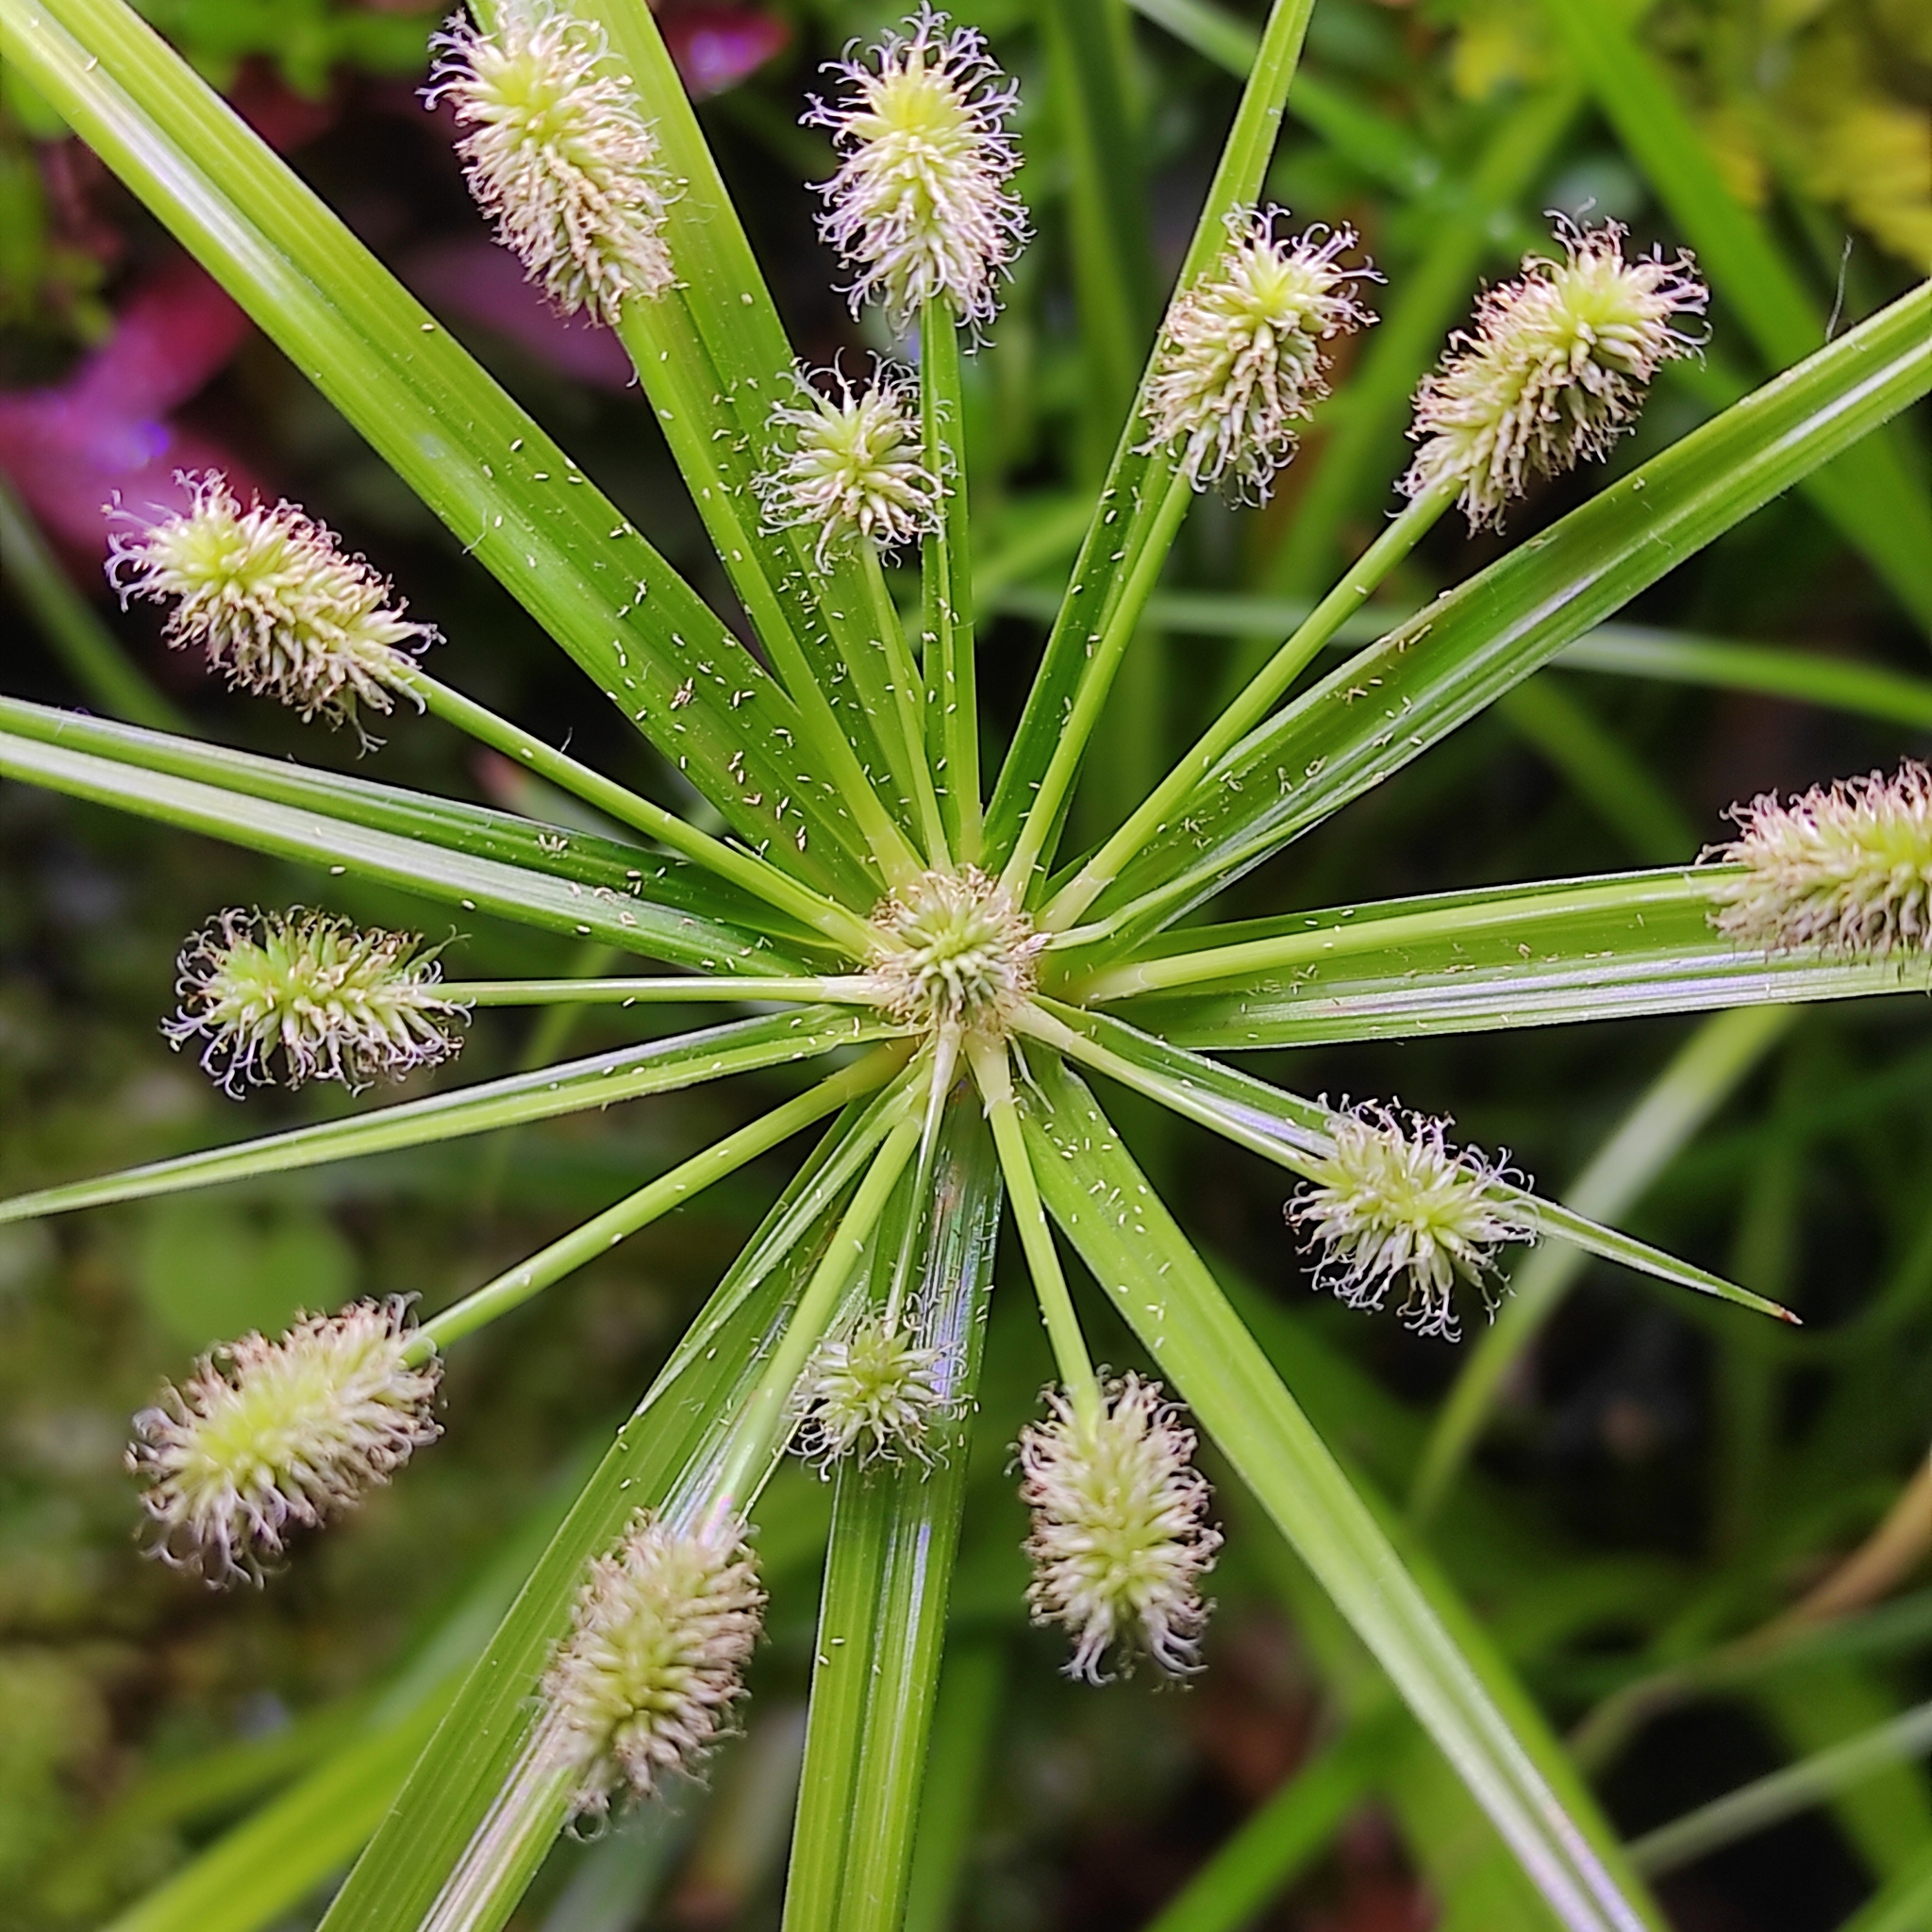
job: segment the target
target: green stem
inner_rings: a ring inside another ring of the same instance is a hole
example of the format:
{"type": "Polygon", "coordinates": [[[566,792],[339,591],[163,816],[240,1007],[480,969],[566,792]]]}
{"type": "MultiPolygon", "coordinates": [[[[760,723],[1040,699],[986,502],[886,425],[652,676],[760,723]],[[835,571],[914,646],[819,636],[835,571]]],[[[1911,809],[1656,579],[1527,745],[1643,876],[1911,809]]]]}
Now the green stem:
{"type": "Polygon", "coordinates": [[[899,1324],[915,1250],[922,1228],[921,1204],[928,1201],[945,1105],[957,1074],[961,1036],[957,1024],[943,1025],[932,1040],[932,1059],[913,1189],[913,1204],[894,1266],[883,1321],[888,1331],[895,1330],[899,1324]]]}
{"type": "Polygon", "coordinates": [[[575,1003],[619,1005],[709,1002],[776,1002],[871,1004],[872,996],[866,981],[857,974],[816,978],[787,976],[708,976],[692,974],[654,977],[436,982],[431,989],[438,997],[473,1007],[563,1006],[575,1003]]]}
{"type": "Polygon", "coordinates": [[[941,523],[922,546],[922,591],[932,764],[948,811],[954,847],[962,860],[976,860],[982,844],[982,824],[970,533],[958,321],[948,302],[937,297],[926,303],[921,320],[921,408],[924,463],[944,489],[941,523]]]}
{"type": "Polygon", "coordinates": [[[867,540],[859,547],[878,642],[886,659],[909,795],[913,798],[931,863],[943,867],[950,864],[947,837],[926,750],[925,695],[924,682],[908,653],[902,623],[886,582],[877,547],[867,540]]]}
{"type": "Polygon", "coordinates": [[[396,674],[395,682],[438,716],[515,762],[643,834],[805,923],[857,957],[867,957],[872,945],[870,928],[856,915],[759,858],[700,831],[673,813],[554,748],[410,663],[396,674]]]}
{"type": "Polygon", "coordinates": [[[1083,1426],[1094,1427],[1105,1415],[1105,1401],[1077,1317],[1031,1165],[1013,1096],[1007,1050],[1003,1043],[975,1039],[967,1041],[968,1055],[987,1109],[1024,1255],[1060,1377],[1083,1426]]]}
{"type": "Polygon", "coordinates": [[[1125,649],[1135,632],[1192,497],[1192,485],[1183,472],[1170,473],[1159,507],[1135,558],[1131,572],[1092,650],[1044,775],[1030,806],[1001,881],[1017,897],[1024,896],[1051,839],[1056,835],[1062,810],[1125,649]]]}
{"type": "Polygon", "coordinates": [[[405,1358],[417,1362],[496,1320],[704,1190],[813,1123],[882,1084],[900,1061],[890,1050],[869,1055],[688,1160],[434,1317],[412,1334],[405,1358]]]}
{"type": "Polygon", "coordinates": [[[156,730],[194,735],[194,728],[171,702],[159,694],[123,652],[118,641],[70,579],[28,512],[0,475],[0,556],[6,582],[87,698],[114,717],[156,730]]]}
{"type": "MultiPolygon", "coordinates": [[[[735,1511],[744,1507],[781,1438],[791,1426],[793,1394],[800,1377],[828,1330],[845,1287],[867,1253],[870,1240],[891,1194],[919,1141],[923,1125],[917,1113],[907,1111],[888,1135],[799,1301],[748,1403],[715,1480],[716,1506],[735,1511]]],[[[908,1109],[917,1090],[908,1087],[898,1104],[908,1109]]]]}
{"type": "Polygon", "coordinates": [[[1041,913],[1039,924],[1050,932],[1068,928],[1171,818],[1215,765],[1266,717],[1277,700],[1453,502],[1458,486],[1452,481],[1440,483],[1409,503],[1307,617],[1189,753],[1041,913]]]}

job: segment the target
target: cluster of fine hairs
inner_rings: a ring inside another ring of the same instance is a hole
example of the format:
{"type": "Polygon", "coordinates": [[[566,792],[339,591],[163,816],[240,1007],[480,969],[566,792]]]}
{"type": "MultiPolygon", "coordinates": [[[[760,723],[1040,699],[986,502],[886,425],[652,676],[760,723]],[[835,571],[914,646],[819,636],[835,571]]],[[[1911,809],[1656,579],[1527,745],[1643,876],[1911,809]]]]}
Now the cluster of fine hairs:
{"type": "Polygon", "coordinates": [[[1223,1539],[1206,1520],[1211,1491],[1191,1461],[1196,1439],[1159,1387],[1129,1374],[1106,1392],[1102,1407],[1090,1416],[1063,1392],[1047,1391],[1050,1418],[1025,1427],[1021,1438],[1022,1498],[1033,1514],[1026,1552],[1034,1567],[1028,1596],[1036,1623],[1058,1623],[1075,1639],[1067,1674],[1100,1684],[1109,1657],[1127,1668],[1141,1655],[1169,1675],[1186,1675],[1198,1668],[1198,1645],[1209,1607],[1201,1597],[1199,1584],[1223,1539]]]}
{"type": "Polygon", "coordinates": [[[405,1300],[359,1303],[332,1317],[307,1317],[278,1341],[252,1333],[202,1358],[182,1386],[165,1385],[161,1403],[137,1415],[127,1465],[144,1486],[142,1503],[156,1528],[155,1553],[172,1564],[198,1571],[212,1587],[261,1577],[264,1564],[282,1554],[291,1525],[313,1528],[352,1507],[441,1432],[431,1413],[441,1369],[433,1354],[411,1362],[405,1300]]]}
{"type": "Polygon", "coordinates": [[[576,1602],[570,1632],[554,1656],[541,1686],[548,1714],[543,1744],[552,1764],[573,1776],[572,1808],[578,1814],[602,1814],[616,1795],[650,1798],[668,1774],[694,1768],[728,1725],[732,1705],[744,1694],[742,1677],[760,1631],[765,1599],[741,1523],[723,1520],[682,1532],[641,1510],[612,1552],[594,1560],[576,1602]]]}
{"type": "Polygon", "coordinates": [[[338,1081],[353,1090],[449,1059],[462,1047],[459,1024],[468,1008],[440,991],[441,964],[416,935],[358,926],[340,917],[298,908],[281,913],[225,909],[188,941],[177,960],[179,1011],[161,1029],[175,1047],[202,1041],[201,1065],[231,1096],[279,1079],[293,1088],[314,1079],[338,1081]]]}
{"type": "Polygon", "coordinates": [[[815,528],[815,560],[825,569],[838,550],[857,538],[889,551],[910,545],[940,525],[943,486],[924,460],[915,385],[908,373],[881,366],[869,385],[856,388],[836,367],[824,375],[837,392],[828,392],[799,375],[800,402],[774,406],[768,424],[775,447],[772,462],[756,479],[767,528],[815,528]]]}
{"type": "Polygon", "coordinates": [[[946,1366],[942,1349],[922,1345],[908,1326],[881,1317],[862,1319],[821,1344],[799,1390],[799,1452],[827,1474],[834,1463],[855,1457],[858,1466],[907,1457],[928,1464],[932,1459],[929,1432],[947,1408],[946,1366]]]}
{"type": "Polygon", "coordinates": [[[1229,244],[1207,275],[1176,297],[1169,311],[1147,388],[1144,408],[1148,449],[1171,448],[1178,467],[1198,490],[1224,483],[1247,500],[1265,502],[1275,475],[1291,461],[1297,446],[1296,425],[1328,391],[1323,373],[1323,344],[1375,320],[1357,299],[1357,283],[1374,277],[1372,267],[1342,267],[1340,258],[1357,244],[1353,229],[1312,227],[1297,239],[1275,233],[1287,210],[1273,208],[1229,218],[1229,244]]]}
{"type": "Polygon", "coordinates": [[[833,102],[814,99],[804,123],[828,129],[841,161],[835,175],[819,189],[828,207],[820,218],[821,232],[856,277],[849,291],[855,313],[867,301],[878,301],[901,325],[913,322],[926,302],[942,298],[975,329],[991,322],[997,308],[996,284],[1027,237],[1025,209],[1006,189],[1020,158],[1005,124],[1016,105],[1017,88],[1003,76],[976,28],[947,29],[946,16],[926,5],[909,21],[910,34],[888,33],[874,52],[876,66],[850,57],[826,66],[845,86],[833,102]]]}
{"type": "Polygon", "coordinates": [[[895,1020],[928,1030],[948,1025],[1004,1032],[1034,989],[1038,955],[1045,941],[1004,887],[970,864],[956,873],[930,872],[895,891],[877,909],[873,920],[881,941],[869,973],[874,999],[895,1020]]]}
{"type": "Polygon", "coordinates": [[[1287,1218],[1320,1254],[1315,1280],[1353,1307],[1379,1308],[1393,1283],[1407,1284],[1400,1315],[1419,1333],[1455,1341],[1460,1329],[1452,1291],[1458,1277],[1486,1291],[1498,1246],[1535,1240],[1537,1234],[1520,1192],[1526,1179],[1474,1148],[1451,1148],[1446,1140],[1448,1121],[1367,1103],[1333,1114],[1328,1122],[1329,1151],[1307,1160],[1305,1184],[1287,1204],[1287,1218]]]}
{"type": "Polygon", "coordinates": [[[1605,455],[1634,420],[1648,384],[1663,362],[1696,351],[1700,340],[1674,325],[1682,315],[1702,316],[1709,299],[1688,253],[1669,262],[1659,254],[1625,259],[1623,227],[1612,222],[1588,231],[1558,216],[1563,259],[1525,256],[1520,277],[1484,292],[1473,334],[1457,330],[1440,368],[1425,377],[1417,395],[1411,436],[1421,444],[1401,487],[1412,497],[1450,480],[1460,485],[1458,501],[1473,527],[1500,526],[1507,505],[1523,494],[1531,476],[1552,477],[1605,455]]]}
{"type": "Polygon", "coordinates": [[[659,296],[675,279],[664,235],[665,208],[675,190],[661,164],[656,133],[638,110],[625,78],[611,71],[604,31],[540,0],[502,0],[492,32],[480,33],[458,15],[433,43],[440,56],[424,98],[432,106],[447,99],[464,134],[457,144],[473,194],[533,281],[566,313],[588,308],[613,326],[629,298],[659,296]]]}
{"type": "Polygon", "coordinates": [[[354,722],[358,704],[387,713],[411,654],[436,641],[434,628],[407,620],[388,583],[360,558],[346,555],[330,530],[285,500],[272,508],[257,504],[244,510],[220,474],[183,475],[178,479],[192,490],[192,507],[130,535],[117,532],[110,540],[108,576],[125,605],[135,598],[173,604],[165,633],[175,646],[198,645],[232,686],[276,698],[308,718],[354,722]]]}
{"type": "Polygon", "coordinates": [[[1742,866],[1742,873],[1714,882],[1715,925],[1739,942],[1775,952],[1808,946],[1867,958],[1932,954],[1932,772],[1909,759],[1890,778],[1879,773],[1815,788],[1785,804],[1771,792],[1731,811],[1740,836],[1703,856],[1742,866]]]}

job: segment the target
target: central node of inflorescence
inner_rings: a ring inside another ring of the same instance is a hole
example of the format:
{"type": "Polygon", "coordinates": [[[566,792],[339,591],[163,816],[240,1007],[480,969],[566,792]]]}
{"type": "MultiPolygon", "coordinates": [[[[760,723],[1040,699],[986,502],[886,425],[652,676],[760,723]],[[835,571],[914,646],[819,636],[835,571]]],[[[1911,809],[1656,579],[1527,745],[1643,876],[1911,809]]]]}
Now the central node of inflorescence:
{"type": "Polygon", "coordinates": [[[935,1032],[947,1029],[1001,1037],[1010,1032],[1036,984],[1036,960],[1044,940],[1005,887],[970,865],[956,872],[929,872],[893,892],[874,914],[879,943],[869,973],[877,1004],[904,1024],[935,1032]]]}

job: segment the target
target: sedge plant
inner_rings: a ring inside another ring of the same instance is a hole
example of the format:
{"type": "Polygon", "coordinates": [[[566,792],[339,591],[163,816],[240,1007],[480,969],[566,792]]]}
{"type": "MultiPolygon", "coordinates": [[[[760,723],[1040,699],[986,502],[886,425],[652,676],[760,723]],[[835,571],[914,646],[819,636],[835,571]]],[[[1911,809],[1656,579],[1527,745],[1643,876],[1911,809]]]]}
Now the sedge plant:
{"type": "Polygon", "coordinates": [[[1178,531],[1203,493],[1265,497],[1327,391],[1341,338],[1373,327],[1379,278],[1349,230],[1302,229],[1261,189],[1311,0],[1276,0],[1015,731],[997,763],[981,727],[962,363],[996,327],[1002,283],[1027,240],[1014,89],[981,35],[927,8],[837,62],[805,114],[835,150],[819,222],[855,310],[875,308],[899,352],[860,372],[799,364],[643,0],[482,0],[447,26],[433,79],[476,201],[548,298],[613,330],[629,353],[743,616],[736,630],[121,0],[0,0],[0,51],[180,238],[708,806],[708,826],[551,747],[463,692],[464,640],[443,641],[313,516],[199,475],[178,516],[124,506],[112,580],[237,686],[351,730],[455,727],[602,815],[599,834],[11,700],[0,701],[0,773],[310,866],[614,947],[641,970],[571,981],[464,979],[459,941],[439,950],[312,908],[225,908],[187,945],[171,1036],[229,1090],[330,1078],[357,1090],[455,1058],[478,1007],[736,1007],[691,1030],[340,1118],[0,1203],[0,1220],[96,1207],[500,1129],[769,1068],[801,1069],[796,1094],[425,1320],[371,1302],[217,1348],[140,1421],[132,1458],[159,1555],[214,1584],[260,1580],[434,1441],[441,1363],[484,1327],[760,1156],[816,1130],[818,1142],[584,1487],[328,1909],[328,1932],[500,1926],[566,1824],[674,1798],[731,1724],[760,1628],[759,1499],[784,1456],[806,1456],[836,1491],[786,1927],[891,1927],[903,1909],[1001,1223],[1050,1341],[1057,1376],[1015,1448],[1035,1619],[1062,1635],[1072,1675],[1191,1674],[1211,1664],[1211,1573],[1224,1535],[1196,1451],[1208,1440],[1390,1676],[1561,1925],[1594,1932],[1657,1923],[1640,1879],[1514,1685],[1458,1640],[1438,1581],[1413,1574],[1113,1128],[1105,1094],[1124,1087],[1281,1169],[1285,1225],[1325,1289],[1446,1339],[1494,1297],[1508,1245],[1561,1241],[1767,1322],[1778,1306],[1534,1193],[1524,1176],[1395,1101],[1298,1096],[1214,1052],[1890,992],[1932,975],[1932,832],[1918,768],[1745,809],[1732,844],[1665,869],[1214,924],[1183,919],[1467,722],[1688,556],[1920,398],[1932,383],[1932,291],[1874,314],[1325,674],[1310,667],[1440,519],[1501,528],[1529,484],[1599,462],[1633,422],[1661,364],[1696,352],[1708,296],[1690,256],[1640,251],[1615,225],[1564,225],[1488,294],[1419,391],[1384,530],[1114,832],[1085,853],[1062,849],[1073,796],[1178,531]],[[1075,1259],[1152,1365],[1115,1375],[1099,1360],[1075,1259]]]}

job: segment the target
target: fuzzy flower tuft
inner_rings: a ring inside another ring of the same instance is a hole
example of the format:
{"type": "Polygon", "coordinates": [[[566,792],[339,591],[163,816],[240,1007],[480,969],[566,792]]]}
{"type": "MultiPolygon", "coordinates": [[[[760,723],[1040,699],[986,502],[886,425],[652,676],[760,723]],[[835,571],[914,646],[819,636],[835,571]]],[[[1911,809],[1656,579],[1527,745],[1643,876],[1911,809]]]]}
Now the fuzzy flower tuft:
{"type": "Polygon", "coordinates": [[[308,719],[320,715],[332,724],[355,720],[358,704],[387,713],[411,655],[437,640],[432,627],[406,620],[389,584],[360,558],[344,553],[333,532],[287,502],[244,510],[219,473],[181,476],[192,491],[192,507],[132,536],[114,534],[106,573],[125,606],[133,599],[173,603],[165,633],[175,647],[199,644],[232,686],[278,699],[308,719]]]}
{"type": "Polygon", "coordinates": [[[1525,1210],[1498,1191],[1522,1183],[1505,1160],[1491,1161],[1475,1149],[1452,1149],[1445,1141],[1448,1121],[1368,1104],[1330,1116],[1331,1152],[1309,1162],[1307,1182],[1286,1206],[1287,1218],[1321,1254],[1315,1280],[1353,1307],[1379,1309],[1391,1284],[1406,1277],[1407,1293],[1400,1312],[1417,1333],[1456,1340],[1460,1330],[1451,1293],[1457,1277],[1485,1288],[1500,1243],[1535,1241],[1536,1232],[1525,1210]]]}
{"type": "Polygon", "coordinates": [[[153,1552],[171,1564],[198,1571],[212,1588],[262,1577],[265,1564],[281,1555],[291,1524],[313,1528],[351,1508],[441,1432],[431,1414],[441,1368],[434,1356],[413,1366],[408,1359],[407,1303],[359,1303],[332,1317],[308,1317],[276,1342],[255,1332],[203,1357],[183,1387],[165,1386],[161,1404],[136,1416],[127,1467],[146,1484],[142,1504],[158,1530],[153,1552]]]}
{"type": "Polygon", "coordinates": [[[1731,811],[1740,836],[1703,856],[1744,866],[1744,873],[1717,882],[1714,925],[1737,941],[1774,952],[1813,945],[1846,956],[1876,959],[1894,954],[1932,956],[1932,772],[1909,759],[1890,778],[1879,773],[1818,787],[1784,805],[1771,792],[1731,811]]]}
{"type": "Polygon", "coordinates": [[[664,233],[667,205],[675,195],[652,126],[639,112],[625,80],[611,70],[604,31],[540,0],[504,0],[493,31],[481,33],[458,15],[432,43],[440,57],[424,97],[430,107],[449,98],[458,125],[469,130],[458,143],[472,193],[533,281],[567,314],[588,308],[614,326],[627,299],[659,297],[675,280],[664,233]]]}
{"type": "Polygon", "coordinates": [[[353,1090],[451,1058],[462,1048],[458,1023],[469,1009],[441,993],[435,950],[422,951],[419,937],[377,928],[361,929],[343,919],[304,908],[264,915],[229,908],[188,941],[177,961],[179,1010],[161,1029],[174,1046],[202,1041],[201,1066],[233,1097],[279,1078],[292,1088],[311,1079],[337,1080],[353,1090]]]}
{"type": "Polygon", "coordinates": [[[868,975],[875,1002],[903,1024],[929,1030],[949,1026],[1004,1036],[1034,989],[1038,954],[1044,941],[1005,888],[970,865],[956,873],[928,872],[884,901],[873,917],[880,943],[868,975]]]}
{"type": "Polygon", "coordinates": [[[888,1327],[883,1320],[868,1320],[822,1345],[799,1392],[802,1420],[799,1446],[806,1457],[825,1467],[855,1454],[860,1467],[905,1454],[928,1462],[927,1433],[946,1406],[941,1349],[920,1346],[904,1327],[888,1327]]]}
{"type": "Polygon", "coordinates": [[[907,22],[910,34],[889,33],[867,60],[848,57],[825,66],[845,87],[834,103],[814,99],[804,124],[827,128],[841,162],[833,178],[818,188],[828,206],[819,222],[824,240],[858,275],[850,292],[855,313],[867,300],[877,300],[900,325],[910,325],[927,300],[944,296],[967,323],[982,328],[996,313],[995,285],[1027,238],[1025,209],[1005,188],[1019,166],[1019,155],[1006,125],[1018,93],[988,54],[982,34],[966,26],[948,31],[947,16],[927,5],[907,22]]]}
{"type": "Polygon", "coordinates": [[[1315,227],[1295,239],[1274,233],[1286,210],[1272,208],[1231,217],[1229,246],[1205,276],[1177,297],[1169,311],[1144,406],[1148,450],[1169,448],[1196,490],[1224,482],[1248,500],[1265,502],[1274,475],[1291,460],[1298,443],[1294,426],[1327,391],[1320,345],[1375,320],[1357,298],[1359,281],[1374,276],[1371,267],[1346,268],[1338,259],[1357,242],[1353,229],[1315,227]]]}
{"type": "Polygon", "coordinates": [[[830,372],[839,393],[825,394],[800,376],[801,402],[774,407],[769,423],[775,453],[771,466],[756,478],[767,527],[774,530],[797,526],[816,528],[816,558],[821,568],[828,568],[833,555],[856,540],[891,550],[912,544],[940,525],[943,486],[924,462],[915,392],[908,375],[882,370],[872,386],[857,389],[837,370],[830,372]]]}
{"type": "Polygon", "coordinates": [[[689,1533],[675,1532],[641,1510],[613,1552],[593,1561],[576,1605],[571,1633],[560,1645],[542,1680],[551,1761],[575,1775],[574,1811],[601,1816],[614,1796],[651,1797],[667,1773],[693,1771],[725,1728],[733,1703],[743,1695],[742,1675],[758,1636],[765,1600],[741,1523],[728,1521],[689,1533]]]}
{"type": "Polygon", "coordinates": [[[1191,1462],[1196,1440],[1157,1385],[1129,1374],[1109,1392],[1105,1411],[1096,1424],[1084,1424],[1068,1396],[1049,1391],[1050,1420],[1023,1429],[1020,1444],[1023,1500],[1032,1511],[1032,1531],[1025,1547],[1035,1570],[1028,1594],[1035,1623],[1063,1624],[1076,1641],[1066,1673],[1099,1684],[1109,1652],[1128,1666],[1141,1654],[1171,1676],[1198,1670],[1198,1644],[1209,1609],[1198,1591],[1223,1538],[1206,1520],[1210,1488],[1191,1462]]]}
{"type": "Polygon", "coordinates": [[[1457,330],[1441,366],[1423,379],[1409,436],[1421,444],[1401,487],[1413,498],[1440,483],[1459,483],[1459,503],[1474,528],[1501,525],[1507,504],[1522,495],[1531,475],[1555,477],[1587,459],[1600,459],[1635,420],[1648,385],[1661,363],[1695,352],[1701,340],[1673,325],[1678,316],[1703,316],[1709,296],[1688,252],[1668,262],[1659,253],[1626,260],[1622,250],[1625,230],[1614,222],[1586,231],[1562,219],[1557,229],[1565,258],[1524,257],[1520,278],[1484,292],[1473,334],[1457,330]]]}

